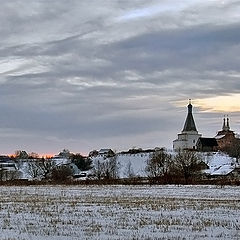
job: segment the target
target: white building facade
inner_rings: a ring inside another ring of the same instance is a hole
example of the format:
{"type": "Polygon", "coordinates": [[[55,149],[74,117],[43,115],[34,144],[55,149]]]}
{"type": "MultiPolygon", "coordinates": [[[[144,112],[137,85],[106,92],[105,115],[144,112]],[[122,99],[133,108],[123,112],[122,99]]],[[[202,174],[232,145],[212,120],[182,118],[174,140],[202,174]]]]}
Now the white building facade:
{"type": "Polygon", "coordinates": [[[194,120],[192,113],[192,107],[193,109],[191,102],[189,102],[188,109],[188,114],[185,122],[184,127],[181,133],[179,134],[177,139],[173,141],[173,148],[174,150],[181,149],[196,149],[196,144],[198,140],[202,135],[198,133],[194,120]]]}

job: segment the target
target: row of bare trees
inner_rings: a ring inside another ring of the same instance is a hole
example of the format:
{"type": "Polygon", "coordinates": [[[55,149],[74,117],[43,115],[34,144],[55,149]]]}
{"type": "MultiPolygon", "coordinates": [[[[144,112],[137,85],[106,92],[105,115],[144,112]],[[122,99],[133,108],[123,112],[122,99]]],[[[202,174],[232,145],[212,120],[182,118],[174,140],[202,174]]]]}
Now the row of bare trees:
{"type": "Polygon", "coordinates": [[[45,179],[50,178],[50,176],[52,172],[52,170],[56,167],[54,162],[49,160],[43,159],[38,159],[27,163],[27,168],[26,170],[29,175],[34,179],[45,179]]]}
{"type": "MultiPolygon", "coordinates": [[[[151,158],[147,161],[146,172],[149,179],[154,182],[165,183],[177,182],[182,183],[188,183],[199,176],[200,171],[205,165],[202,160],[200,156],[197,152],[191,151],[186,151],[180,150],[172,154],[168,153],[165,149],[161,149],[153,154],[151,158]]],[[[119,170],[120,166],[117,160],[117,155],[107,158],[103,161],[104,160],[99,160],[95,161],[94,166],[92,171],[94,175],[97,179],[119,179],[119,170]]],[[[130,161],[126,168],[127,176],[130,178],[136,177],[133,173],[132,167],[130,161]]]]}
{"type": "MultiPolygon", "coordinates": [[[[43,159],[36,159],[27,162],[27,172],[31,177],[33,179],[47,179],[56,180],[62,181],[67,179],[71,176],[73,175],[73,169],[71,169],[72,164],[71,166],[70,164],[66,165],[62,164],[57,166],[55,162],[50,159],[46,159],[42,158],[43,159]]],[[[76,165],[79,170],[84,171],[88,170],[92,167],[92,163],[91,159],[84,157],[80,154],[72,154],[68,157],[70,157],[72,163],[76,165]]]]}
{"type": "Polygon", "coordinates": [[[117,179],[119,175],[119,166],[117,161],[117,157],[116,155],[108,158],[107,158],[103,161],[97,160],[94,165],[93,172],[93,174],[98,180],[103,179],[117,179]]]}
{"type": "Polygon", "coordinates": [[[191,180],[199,176],[199,173],[203,165],[203,162],[200,156],[197,152],[184,150],[179,150],[173,155],[169,153],[162,149],[161,151],[154,153],[152,157],[148,160],[147,164],[146,171],[150,179],[157,182],[169,183],[173,181],[175,182],[183,180],[187,184],[191,180]]]}

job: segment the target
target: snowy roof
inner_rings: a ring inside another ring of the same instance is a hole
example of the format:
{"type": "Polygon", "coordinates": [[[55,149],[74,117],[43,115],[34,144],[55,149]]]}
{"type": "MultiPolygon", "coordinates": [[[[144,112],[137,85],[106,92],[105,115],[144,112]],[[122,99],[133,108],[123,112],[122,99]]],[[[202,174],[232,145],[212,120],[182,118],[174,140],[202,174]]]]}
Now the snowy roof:
{"type": "Polygon", "coordinates": [[[235,168],[234,166],[228,165],[224,165],[222,166],[221,166],[217,169],[215,171],[211,172],[211,175],[227,175],[232,172],[235,168]]]}
{"type": "Polygon", "coordinates": [[[63,157],[58,156],[60,155],[55,155],[54,157],[49,160],[52,161],[57,165],[61,165],[68,164],[72,161],[70,159],[63,157]]]}
{"type": "Polygon", "coordinates": [[[224,137],[226,135],[219,135],[215,136],[215,139],[220,139],[224,137]]]}
{"type": "Polygon", "coordinates": [[[230,173],[235,169],[236,165],[236,159],[234,158],[229,157],[228,155],[221,152],[216,152],[218,153],[213,153],[209,155],[204,155],[205,159],[205,161],[209,167],[209,169],[204,171],[204,172],[213,176],[222,175],[226,175],[230,173]]]}
{"type": "Polygon", "coordinates": [[[236,162],[236,159],[230,157],[226,154],[219,152],[216,153],[210,157],[208,165],[211,167],[221,166],[226,165],[231,165],[236,162]]]}

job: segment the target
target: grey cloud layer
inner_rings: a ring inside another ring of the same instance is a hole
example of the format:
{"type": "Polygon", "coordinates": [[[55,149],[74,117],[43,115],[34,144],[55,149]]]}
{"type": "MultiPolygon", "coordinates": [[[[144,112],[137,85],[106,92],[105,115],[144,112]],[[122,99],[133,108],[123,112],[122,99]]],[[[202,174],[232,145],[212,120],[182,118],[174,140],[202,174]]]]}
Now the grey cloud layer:
{"type": "Polygon", "coordinates": [[[139,145],[143,146],[162,145],[169,146],[182,124],[178,119],[184,120],[185,113],[171,104],[175,101],[191,98],[199,98],[239,92],[239,78],[240,28],[238,10],[240,6],[240,1],[225,1],[224,5],[215,0],[208,4],[197,1],[184,1],[180,11],[173,9],[174,1],[163,1],[167,11],[151,14],[152,9],[160,7],[159,1],[101,1],[80,1],[0,1],[3,9],[0,15],[1,24],[0,29],[1,38],[0,57],[0,107],[2,114],[0,121],[1,129],[12,129],[4,132],[4,140],[9,135],[5,144],[6,152],[23,147],[39,151],[57,151],[65,142],[72,151],[87,151],[94,147],[108,147],[101,144],[117,148],[126,148],[139,145]],[[28,143],[37,136],[40,145],[28,143]],[[151,12],[144,16],[137,16],[142,10],[151,12]],[[18,138],[22,133],[22,139],[20,143],[18,138]],[[14,130],[18,137],[14,137],[14,130]]]}

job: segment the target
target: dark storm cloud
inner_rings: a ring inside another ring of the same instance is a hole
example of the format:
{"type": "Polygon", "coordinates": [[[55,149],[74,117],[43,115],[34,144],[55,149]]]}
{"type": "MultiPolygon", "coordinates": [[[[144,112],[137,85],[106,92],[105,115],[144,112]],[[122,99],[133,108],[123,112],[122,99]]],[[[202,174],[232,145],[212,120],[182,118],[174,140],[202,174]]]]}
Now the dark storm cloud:
{"type": "Polygon", "coordinates": [[[175,107],[175,101],[191,98],[201,98],[238,92],[240,87],[239,78],[239,53],[240,33],[239,16],[237,12],[239,5],[237,1],[225,1],[224,6],[217,1],[206,3],[199,1],[183,1],[176,6],[173,1],[125,1],[81,2],[73,1],[10,1],[0,1],[2,5],[0,33],[0,107],[2,114],[0,121],[0,132],[5,140],[3,147],[9,152],[22,147],[39,151],[56,151],[62,147],[67,147],[74,151],[87,151],[93,148],[104,147],[127,148],[133,146],[171,145],[171,141],[181,129],[185,115],[185,109],[175,107]]]}
{"type": "Polygon", "coordinates": [[[131,38],[115,44],[115,47],[109,46],[105,47],[111,51],[115,51],[111,54],[112,58],[112,61],[118,63],[119,68],[126,69],[132,68],[131,69],[144,72],[161,71],[169,68],[174,70],[185,69],[187,74],[194,70],[200,71],[205,70],[214,70],[219,71],[229,70],[238,71],[239,67],[238,54],[233,55],[230,51],[234,50],[240,51],[234,48],[240,44],[240,25],[237,24],[233,26],[214,27],[212,26],[200,26],[172,31],[163,31],[145,34],[131,38]],[[230,56],[226,56],[228,52],[232,54],[230,56]],[[225,53],[226,58],[221,57],[225,53]],[[126,55],[128,55],[128,61],[126,61],[126,55]]]}

